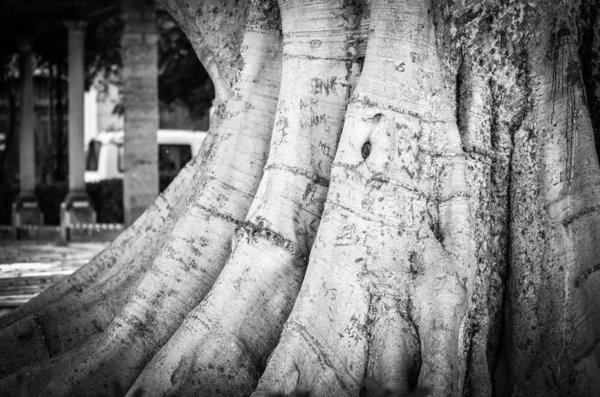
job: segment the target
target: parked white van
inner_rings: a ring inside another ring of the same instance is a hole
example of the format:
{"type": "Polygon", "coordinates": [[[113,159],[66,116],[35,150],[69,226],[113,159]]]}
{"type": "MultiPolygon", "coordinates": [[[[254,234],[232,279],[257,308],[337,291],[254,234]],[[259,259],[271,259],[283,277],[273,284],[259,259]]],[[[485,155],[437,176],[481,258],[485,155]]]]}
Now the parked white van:
{"type": "MultiPolygon", "coordinates": [[[[84,176],[85,182],[96,182],[108,179],[123,178],[124,164],[123,151],[124,134],[122,130],[113,132],[101,132],[89,142],[86,158],[86,170],[84,176]]],[[[207,132],[183,130],[161,130],[157,132],[159,171],[160,178],[173,178],[185,165],[191,158],[197,154],[206,135],[207,132]]]]}

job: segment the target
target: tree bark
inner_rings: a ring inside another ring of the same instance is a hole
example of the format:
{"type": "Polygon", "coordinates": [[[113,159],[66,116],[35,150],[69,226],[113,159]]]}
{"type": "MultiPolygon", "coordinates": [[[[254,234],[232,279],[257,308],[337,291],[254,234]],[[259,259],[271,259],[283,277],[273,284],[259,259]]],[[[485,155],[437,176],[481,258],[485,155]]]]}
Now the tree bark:
{"type": "Polygon", "coordinates": [[[173,0],[166,4],[189,36],[200,59],[215,64],[211,72],[223,92],[218,121],[198,156],[147,212],[90,264],[0,321],[0,388],[15,395],[21,378],[30,395],[59,396],[107,393],[114,382],[131,394],[166,395],[256,396],[289,395],[306,391],[315,396],[400,395],[461,396],[594,396],[600,394],[598,282],[600,173],[594,141],[597,98],[598,4],[588,0],[548,3],[540,0],[511,2],[404,0],[345,1],[267,0],[186,3],[173,0]],[[216,27],[235,35],[226,46],[216,27]]]}
{"type": "MultiPolygon", "coordinates": [[[[355,44],[355,39],[365,35],[356,7],[342,8],[342,2],[330,1],[313,6],[297,2],[281,8],[284,40],[283,51],[282,80],[294,82],[281,88],[269,157],[262,180],[244,224],[238,231],[229,260],[206,298],[188,317],[176,333],[145,369],[136,382],[140,387],[152,389],[154,394],[248,395],[254,388],[270,352],[276,344],[284,322],[291,309],[302,280],[307,260],[318,226],[329,183],[328,177],[348,99],[360,67],[357,61],[363,50],[355,44]],[[326,37],[319,45],[311,44],[311,33],[318,32],[326,37]],[[221,312],[224,305],[232,306],[226,313],[221,312]]],[[[249,18],[255,24],[260,20],[255,9],[251,9],[249,18]]],[[[266,33],[254,30],[253,35],[247,34],[247,42],[255,41],[254,34],[266,33]]],[[[275,19],[266,26],[277,26],[275,19]]]]}
{"type": "Polygon", "coordinates": [[[244,35],[244,26],[250,1],[246,0],[186,0],[161,0],[160,4],[173,16],[189,39],[200,61],[210,76],[215,88],[215,98],[213,106],[218,107],[226,103],[235,79],[235,75],[242,66],[243,61],[240,52],[244,35]]]}
{"type": "Polygon", "coordinates": [[[516,146],[513,156],[513,168],[522,170],[529,169],[530,173],[516,173],[511,190],[515,201],[511,225],[511,274],[508,280],[508,333],[508,377],[515,393],[529,394],[543,392],[547,395],[593,395],[599,391],[598,365],[595,358],[599,332],[598,289],[593,287],[596,276],[599,249],[597,242],[600,220],[598,212],[600,177],[594,145],[594,136],[587,106],[578,53],[577,14],[564,5],[547,9],[539,3],[538,19],[542,28],[538,32],[537,42],[530,42],[528,47],[528,68],[535,72],[530,75],[531,98],[534,110],[526,118],[524,128],[515,135],[516,146]]]}

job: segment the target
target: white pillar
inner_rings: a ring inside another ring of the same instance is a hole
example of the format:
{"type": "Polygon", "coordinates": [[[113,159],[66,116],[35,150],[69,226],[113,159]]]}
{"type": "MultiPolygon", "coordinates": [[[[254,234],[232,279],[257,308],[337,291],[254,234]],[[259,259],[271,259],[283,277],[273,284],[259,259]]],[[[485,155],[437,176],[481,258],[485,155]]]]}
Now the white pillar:
{"type": "Polygon", "coordinates": [[[97,135],[98,131],[97,132],[98,119],[97,100],[98,92],[93,84],[89,91],[84,94],[85,99],[84,112],[85,118],[84,125],[84,150],[88,146],[90,141],[97,135]]]}
{"type": "Polygon", "coordinates": [[[14,235],[19,238],[21,234],[23,225],[37,225],[43,223],[43,220],[35,192],[36,179],[35,148],[35,124],[36,120],[33,75],[33,55],[30,42],[23,40],[20,44],[20,65],[21,95],[19,113],[19,170],[20,188],[19,197],[12,207],[12,223],[14,235]]]}
{"type": "Polygon", "coordinates": [[[70,240],[76,225],[96,223],[96,216],[86,191],[84,178],[85,166],[84,129],[85,125],[84,118],[84,91],[85,67],[84,63],[85,43],[85,28],[87,23],[83,21],[70,21],[65,23],[68,28],[68,141],[69,167],[69,193],[61,205],[61,235],[64,240],[70,240]]]}
{"type": "Polygon", "coordinates": [[[34,195],[36,181],[35,168],[35,120],[33,74],[32,50],[29,42],[23,41],[20,46],[21,70],[21,99],[19,112],[20,116],[19,135],[19,163],[20,185],[20,196],[26,196],[34,195]]]}
{"type": "Polygon", "coordinates": [[[71,21],[66,23],[68,30],[68,138],[69,146],[68,150],[69,158],[69,190],[75,192],[85,192],[84,171],[85,171],[84,138],[84,87],[85,77],[84,73],[85,29],[87,23],[82,21],[71,21]]]}

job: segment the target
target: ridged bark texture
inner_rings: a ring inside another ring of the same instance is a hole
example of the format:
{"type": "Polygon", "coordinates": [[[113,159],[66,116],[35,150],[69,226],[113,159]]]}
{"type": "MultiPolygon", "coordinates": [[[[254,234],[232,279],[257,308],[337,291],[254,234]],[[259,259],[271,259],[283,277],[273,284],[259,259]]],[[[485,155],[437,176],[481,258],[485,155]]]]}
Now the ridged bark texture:
{"type": "Polygon", "coordinates": [[[599,301],[600,173],[594,141],[597,131],[598,3],[594,1],[452,0],[272,0],[187,2],[170,0],[165,3],[183,27],[222,92],[218,121],[200,155],[147,213],[89,265],[0,322],[0,390],[14,396],[22,384],[31,395],[60,396],[103,394],[116,382],[132,396],[143,389],[144,395],[272,396],[276,395],[349,396],[408,395],[449,396],[600,396],[600,314],[599,301]],[[224,33],[234,36],[225,44],[224,33]]]}
{"type": "MultiPolygon", "coordinates": [[[[329,183],[328,179],[332,158],[330,152],[335,152],[348,97],[359,72],[358,55],[365,52],[353,42],[361,32],[360,15],[352,8],[342,8],[342,2],[295,2],[281,8],[284,29],[282,79],[293,83],[281,88],[269,156],[264,175],[244,225],[239,229],[230,258],[210,294],[189,316],[178,331],[137,380],[140,387],[149,386],[152,395],[172,394],[247,395],[254,389],[268,356],[277,343],[281,328],[291,309],[302,281],[307,260],[318,226],[329,183]],[[321,44],[311,43],[306,39],[314,31],[327,37],[321,44]],[[311,59],[307,59],[306,48],[313,49],[311,59]],[[221,311],[224,304],[232,308],[225,313],[221,311]]],[[[252,35],[247,34],[248,41],[257,40],[253,35],[266,34],[256,28],[252,35]]],[[[250,19],[257,21],[252,9],[250,19]]]]}
{"type": "Polygon", "coordinates": [[[576,396],[597,394],[600,389],[597,360],[600,319],[597,272],[600,249],[598,245],[599,232],[600,174],[594,146],[594,136],[587,106],[577,50],[579,46],[576,23],[580,2],[559,2],[553,7],[544,7],[541,1],[538,5],[538,27],[536,40],[531,40],[528,49],[532,110],[524,122],[524,126],[515,136],[515,150],[513,156],[514,179],[511,188],[513,204],[511,231],[511,272],[508,282],[508,373],[513,395],[528,395],[542,392],[552,396],[576,396]]]}

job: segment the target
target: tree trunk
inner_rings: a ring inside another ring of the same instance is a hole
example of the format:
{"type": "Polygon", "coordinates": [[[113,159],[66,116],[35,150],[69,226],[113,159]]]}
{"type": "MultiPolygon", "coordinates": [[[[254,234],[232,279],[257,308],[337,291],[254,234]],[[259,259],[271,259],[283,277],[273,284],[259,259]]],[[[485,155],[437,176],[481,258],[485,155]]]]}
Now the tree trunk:
{"type": "Polygon", "coordinates": [[[24,387],[30,395],[59,396],[105,394],[118,389],[149,395],[272,396],[308,392],[315,396],[397,395],[466,396],[514,395],[593,396],[600,394],[598,265],[600,228],[600,170],[594,143],[598,98],[598,4],[589,0],[547,3],[541,0],[502,2],[467,1],[339,0],[254,0],[247,2],[182,2],[170,0],[167,5],[186,33],[223,91],[232,86],[200,153],[138,221],[87,265],[0,321],[0,388],[9,395],[24,387]],[[218,25],[235,36],[229,41],[215,32],[218,25]]]}
{"type": "Polygon", "coordinates": [[[228,100],[236,74],[242,66],[241,46],[244,35],[244,28],[248,10],[249,0],[161,0],[162,4],[178,23],[190,41],[199,59],[211,78],[215,91],[215,98],[213,104],[215,108],[224,105],[228,100]]]}

